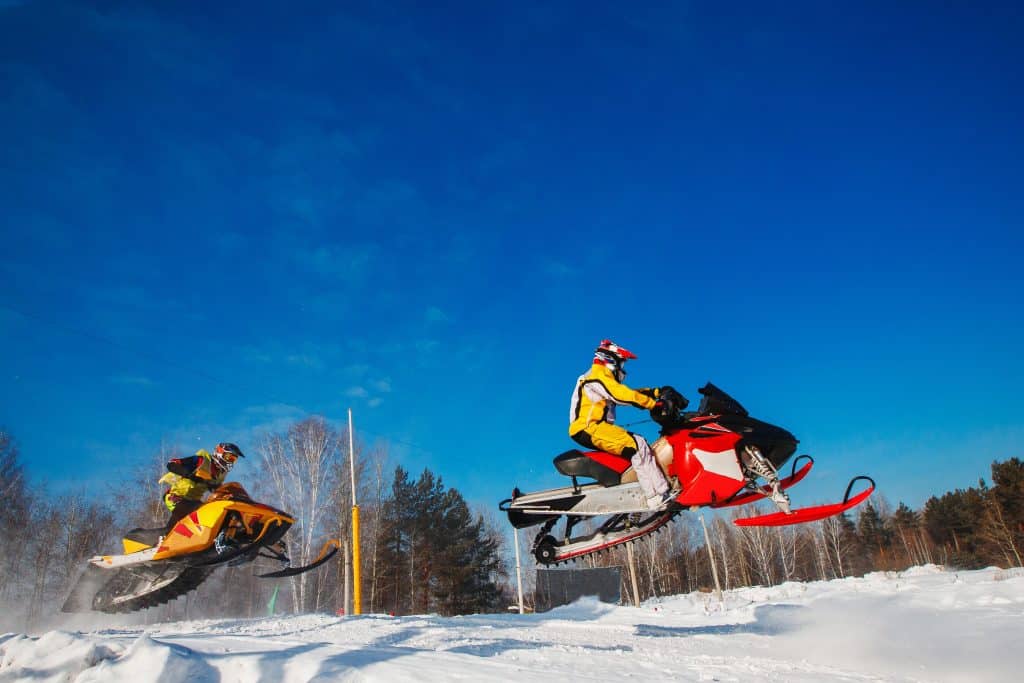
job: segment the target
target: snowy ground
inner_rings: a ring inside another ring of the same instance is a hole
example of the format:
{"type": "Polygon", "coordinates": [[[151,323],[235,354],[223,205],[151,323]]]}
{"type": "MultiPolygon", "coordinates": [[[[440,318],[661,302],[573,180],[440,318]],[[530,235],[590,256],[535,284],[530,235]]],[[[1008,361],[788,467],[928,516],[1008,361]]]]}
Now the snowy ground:
{"type": "Polygon", "coordinates": [[[178,682],[418,681],[656,680],[695,681],[1018,681],[1024,664],[1024,571],[945,572],[936,567],[920,567],[898,574],[873,574],[864,578],[735,590],[724,595],[724,606],[705,593],[650,600],[639,608],[611,606],[588,599],[544,614],[442,618],[430,615],[393,618],[377,615],[342,618],[314,615],[246,620],[189,621],[138,627],[72,631],[73,625],[35,637],[13,634],[0,635],[0,681],[85,681],[178,682]]]}

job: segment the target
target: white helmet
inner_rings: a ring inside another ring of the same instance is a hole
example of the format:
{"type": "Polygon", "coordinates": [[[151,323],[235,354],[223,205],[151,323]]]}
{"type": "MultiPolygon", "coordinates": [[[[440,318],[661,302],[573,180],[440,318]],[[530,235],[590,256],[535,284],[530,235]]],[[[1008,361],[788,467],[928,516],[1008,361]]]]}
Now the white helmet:
{"type": "Polygon", "coordinates": [[[636,359],[636,355],[627,349],[616,344],[610,340],[604,339],[595,351],[594,362],[607,366],[620,381],[625,377],[626,373],[624,369],[624,365],[627,360],[636,359]]]}

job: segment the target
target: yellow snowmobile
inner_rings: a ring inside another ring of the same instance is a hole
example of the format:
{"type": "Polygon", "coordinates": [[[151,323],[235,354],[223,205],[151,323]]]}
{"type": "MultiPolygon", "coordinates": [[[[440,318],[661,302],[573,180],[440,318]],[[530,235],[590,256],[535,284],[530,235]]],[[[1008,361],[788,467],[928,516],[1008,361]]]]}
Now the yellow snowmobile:
{"type": "Polygon", "coordinates": [[[203,505],[180,520],[168,531],[163,528],[130,530],[123,539],[124,554],[95,556],[91,559],[62,608],[66,612],[101,611],[110,613],[129,612],[165,603],[195,589],[220,565],[236,566],[263,557],[282,562],[286,568],[257,576],[269,578],[292,576],[314,569],[331,559],[341,545],[337,538],[327,541],[316,559],[308,565],[291,568],[282,538],[296,520],[289,514],[267,505],[253,501],[239,483],[231,482],[218,487],[203,505]]]}

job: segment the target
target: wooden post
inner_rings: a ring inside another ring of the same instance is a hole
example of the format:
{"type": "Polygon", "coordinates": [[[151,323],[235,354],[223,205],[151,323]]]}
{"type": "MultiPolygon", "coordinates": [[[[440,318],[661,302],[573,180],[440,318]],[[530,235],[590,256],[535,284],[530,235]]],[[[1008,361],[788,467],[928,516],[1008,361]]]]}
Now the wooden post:
{"type": "Polygon", "coordinates": [[[632,587],[634,607],[639,607],[640,600],[638,587],[636,567],[635,557],[633,547],[633,541],[626,542],[627,554],[627,558],[629,566],[632,587]]]}
{"type": "Polygon", "coordinates": [[[716,589],[716,596],[721,604],[723,601],[723,596],[714,555],[703,513],[701,513],[700,518],[706,543],[707,550],[714,580],[716,589]]]}
{"type": "Polygon", "coordinates": [[[518,605],[519,614],[524,614],[524,603],[522,583],[518,529],[514,527],[515,565],[517,583],[518,605]]]}
{"type": "Polygon", "coordinates": [[[351,570],[351,562],[350,549],[348,544],[343,544],[344,568],[344,588],[343,609],[346,616],[354,613],[351,600],[351,586],[350,582],[351,570]]]}

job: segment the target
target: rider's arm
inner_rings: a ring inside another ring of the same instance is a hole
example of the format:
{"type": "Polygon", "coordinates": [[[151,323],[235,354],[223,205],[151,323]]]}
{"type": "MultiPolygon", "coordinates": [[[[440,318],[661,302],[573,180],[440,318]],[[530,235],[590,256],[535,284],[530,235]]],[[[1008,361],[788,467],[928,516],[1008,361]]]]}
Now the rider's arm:
{"type": "Polygon", "coordinates": [[[177,475],[198,481],[199,479],[196,475],[196,471],[201,463],[200,456],[192,456],[184,458],[173,459],[168,462],[166,467],[168,471],[177,475]]]}
{"type": "Polygon", "coordinates": [[[616,403],[626,405],[632,405],[639,408],[647,410],[653,407],[655,403],[655,399],[616,381],[610,377],[601,378],[601,383],[611,397],[616,403]]]}

